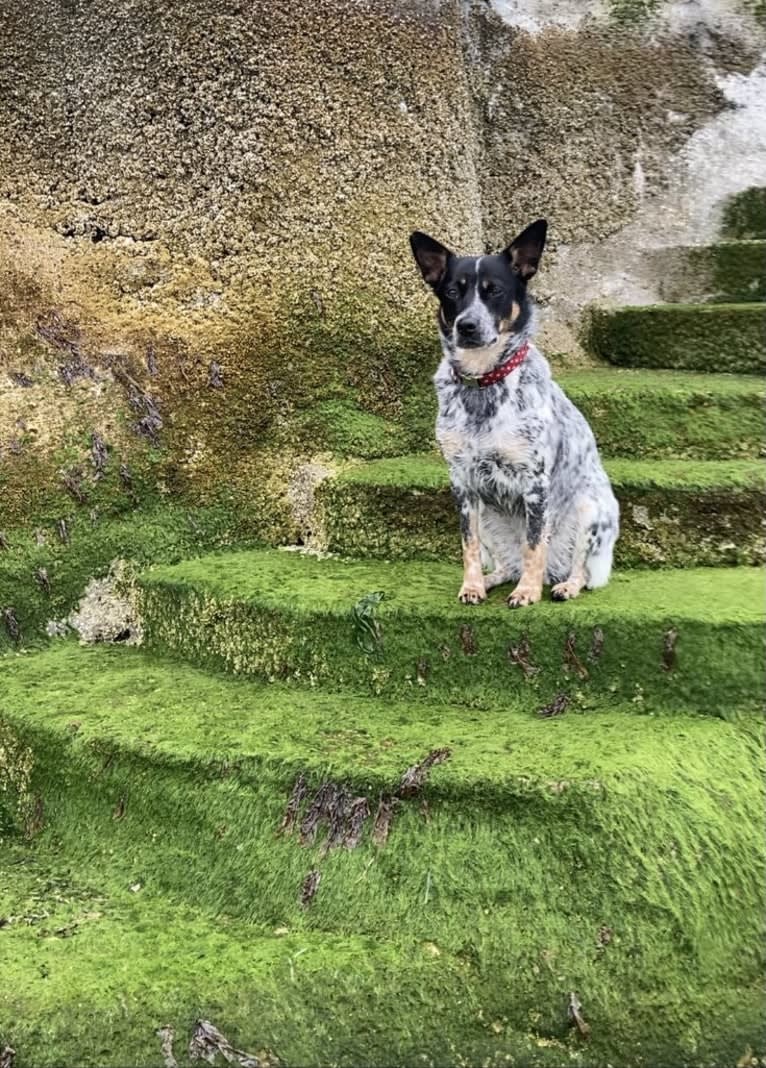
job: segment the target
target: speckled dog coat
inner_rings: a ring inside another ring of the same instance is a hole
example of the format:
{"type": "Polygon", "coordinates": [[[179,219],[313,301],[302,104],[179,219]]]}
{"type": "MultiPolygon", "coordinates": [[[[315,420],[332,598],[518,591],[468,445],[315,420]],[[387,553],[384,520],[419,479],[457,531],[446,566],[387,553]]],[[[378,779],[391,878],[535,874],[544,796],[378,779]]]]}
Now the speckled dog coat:
{"type": "Polygon", "coordinates": [[[517,583],[507,602],[514,608],[541,600],[543,582],[551,583],[553,599],[564,600],[577,596],[581,589],[602,586],[609,580],[620,513],[591,430],[582,414],[552,379],[547,361],[530,341],[535,319],[525,284],[535,272],[545,242],[546,222],[538,219],[497,256],[458,257],[426,235],[415,232],[410,241],[421,272],[441,301],[438,318],[443,357],[434,378],[439,406],[436,437],[449,468],[452,488],[460,516],[465,579],[458,595],[464,603],[479,603],[493,586],[512,581],[517,583]],[[484,575],[482,561],[493,570],[484,575]]]}

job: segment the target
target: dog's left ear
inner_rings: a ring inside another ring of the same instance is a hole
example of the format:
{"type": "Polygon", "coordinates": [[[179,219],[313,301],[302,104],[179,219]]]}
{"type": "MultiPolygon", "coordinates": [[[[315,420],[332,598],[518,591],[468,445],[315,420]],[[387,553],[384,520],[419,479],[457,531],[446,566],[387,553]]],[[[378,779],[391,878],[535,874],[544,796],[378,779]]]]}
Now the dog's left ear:
{"type": "Polygon", "coordinates": [[[510,261],[513,268],[525,281],[529,279],[536,273],[545,243],[548,222],[544,219],[538,219],[519,234],[503,252],[510,261]]]}
{"type": "Polygon", "coordinates": [[[410,243],[413,254],[425,280],[433,289],[438,285],[444,276],[448,262],[453,255],[445,246],[424,233],[415,230],[410,236],[410,243]]]}

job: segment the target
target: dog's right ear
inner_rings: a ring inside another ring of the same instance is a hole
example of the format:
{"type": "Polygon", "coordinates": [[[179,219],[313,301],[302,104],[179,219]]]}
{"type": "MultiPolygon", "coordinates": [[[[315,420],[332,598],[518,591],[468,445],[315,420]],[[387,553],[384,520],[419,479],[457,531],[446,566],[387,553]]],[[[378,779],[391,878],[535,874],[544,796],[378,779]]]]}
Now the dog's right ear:
{"type": "Polygon", "coordinates": [[[443,278],[446,271],[448,262],[453,255],[447,248],[424,233],[417,231],[410,234],[410,242],[413,254],[424,279],[432,288],[436,288],[443,278]]]}

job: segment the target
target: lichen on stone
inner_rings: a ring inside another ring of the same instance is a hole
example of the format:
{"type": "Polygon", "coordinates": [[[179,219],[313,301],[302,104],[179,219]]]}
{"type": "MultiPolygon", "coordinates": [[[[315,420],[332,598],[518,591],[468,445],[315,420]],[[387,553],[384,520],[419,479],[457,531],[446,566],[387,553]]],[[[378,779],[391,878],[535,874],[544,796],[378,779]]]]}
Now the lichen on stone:
{"type": "Polygon", "coordinates": [[[114,560],[106,577],[90,579],[77,608],[68,616],[67,624],[78,633],[81,644],[121,642],[127,645],[141,645],[143,638],[143,631],[132,583],[132,571],[124,560],[114,560]]]}

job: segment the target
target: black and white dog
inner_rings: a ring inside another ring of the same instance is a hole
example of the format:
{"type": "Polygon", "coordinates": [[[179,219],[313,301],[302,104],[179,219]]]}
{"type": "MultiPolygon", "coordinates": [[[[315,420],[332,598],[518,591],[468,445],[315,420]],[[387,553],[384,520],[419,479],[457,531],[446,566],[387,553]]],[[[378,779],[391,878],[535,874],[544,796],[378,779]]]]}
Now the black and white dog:
{"type": "Polygon", "coordinates": [[[573,599],[582,589],[603,586],[608,582],[619,525],[619,509],[586,419],[551,378],[549,364],[531,342],[535,312],[527,293],[527,282],[535,274],[544,247],[547,223],[540,219],[529,226],[500,254],[475,257],[458,256],[424,233],[414,232],[409,240],[422,275],[440,300],[438,319],[443,358],[434,378],[439,408],[435,435],[450,470],[451,485],[460,515],[464,576],[458,599],[474,605],[484,600],[489,589],[512,580],[517,583],[507,602],[513,608],[540,601],[544,581],[553,584],[552,595],[555,600],[573,599]],[[483,574],[482,556],[491,558],[492,573],[483,574]]]}

